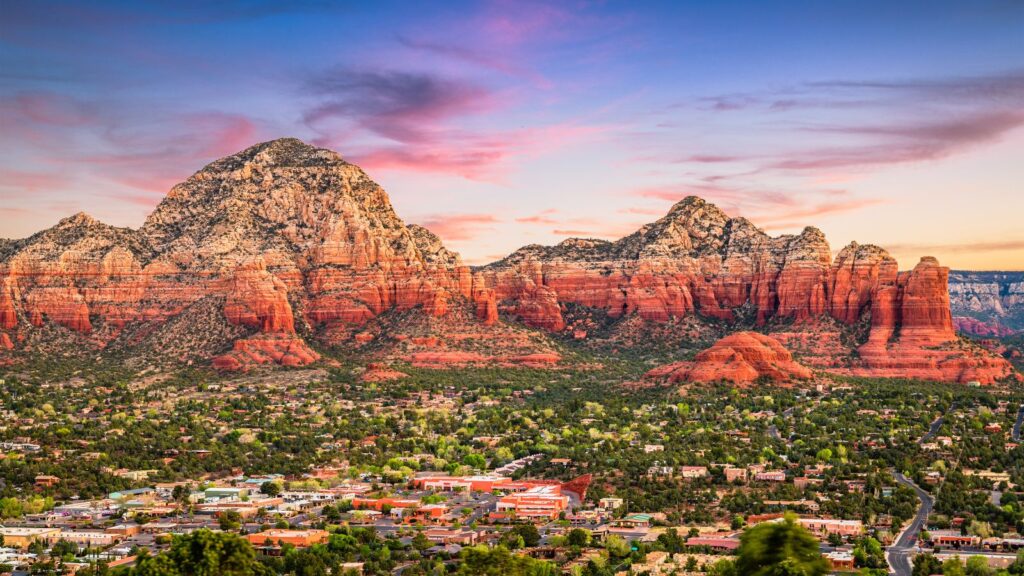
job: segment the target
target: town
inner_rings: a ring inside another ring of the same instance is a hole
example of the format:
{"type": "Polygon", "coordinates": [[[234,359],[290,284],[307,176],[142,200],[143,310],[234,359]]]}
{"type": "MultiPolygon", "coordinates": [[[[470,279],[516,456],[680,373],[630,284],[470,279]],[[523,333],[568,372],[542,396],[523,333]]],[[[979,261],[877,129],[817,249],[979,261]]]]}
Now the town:
{"type": "Polygon", "coordinates": [[[370,365],[225,377],[201,370],[148,376],[130,375],[113,366],[83,372],[80,366],[44,363],[5,374],[0,394],[0,495],[0,574],[147,574],[161,554],[174,554],[179,542],[234,542],[247,560],[272,574],[476,574],[474,566],[503,566],[507,574],[734,574],[743,537],[762,527],[792,526],[809,535],[832,573],[956,574],[955,564],[974,574],[1024,574],[1024,449],[1019,442],[1024,396],[1013,390],[903,381],[833,378],[798,387],[624,387],[636,366],[627,360],[598,371],[499,369],[430,370],[407,367],[398,375],[370,365]]]}

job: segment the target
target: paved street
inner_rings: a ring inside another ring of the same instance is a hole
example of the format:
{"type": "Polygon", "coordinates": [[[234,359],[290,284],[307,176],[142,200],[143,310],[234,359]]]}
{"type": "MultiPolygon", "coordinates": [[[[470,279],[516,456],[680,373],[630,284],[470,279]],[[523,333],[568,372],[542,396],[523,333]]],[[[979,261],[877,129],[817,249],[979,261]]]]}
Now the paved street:
{"type": "Polygon", "coordinates": [[[901,533],[895,543],[886,550],[886,557],[889,564],[891,573],[901,576],[912,576],[912,567],[909,552],[913,550],[920,533],[924,527],[934,504],[933,498],[926,492],[902,474],[894,471],[894,476],[898,483],[911,487],[916,492],[921,504],[915,516],[908,527],[901,533]]]}

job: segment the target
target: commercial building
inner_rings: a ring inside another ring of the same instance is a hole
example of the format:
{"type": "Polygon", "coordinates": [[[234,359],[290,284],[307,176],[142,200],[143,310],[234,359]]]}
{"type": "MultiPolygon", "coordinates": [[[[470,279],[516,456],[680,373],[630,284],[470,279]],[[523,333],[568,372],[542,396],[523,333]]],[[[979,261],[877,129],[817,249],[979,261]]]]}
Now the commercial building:
{"type": "Polygon", "coordinates": [[[288,544],[300,548],[308,547],[317,544],[325,543],[329,537],[329,532],[322,530],[303,530],[271,529],[262,532],[246,535],[247,540],[253,545],[258,547],[267,546],[279,546],[282,544],[288,544]]]}

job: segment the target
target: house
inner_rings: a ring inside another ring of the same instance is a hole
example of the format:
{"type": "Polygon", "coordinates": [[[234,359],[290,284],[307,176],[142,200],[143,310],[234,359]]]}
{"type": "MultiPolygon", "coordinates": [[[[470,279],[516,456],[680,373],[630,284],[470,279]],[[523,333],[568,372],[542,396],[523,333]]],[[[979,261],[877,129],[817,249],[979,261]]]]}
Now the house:
{"type": "Polygon", "coordinates": [[[143,481],[147,480],[149,476],[157,473],[157,470],[138,470],[118,469],[113,472],[114,475],[123,478],[133,481],[143,481]]]}
{"type": "Polygon", "coordinates": [[[759,472],[754,476],[755,481],[768,482],[786,482],[786,477],[785,472],[781,471],[762,471],[764,472],[759,472]]]}
{"type": "Polygon", "coordinates": [[[656,465],[649,467],[647,471],[647,476],[653,478],[659,477],[670,478],[674,475],[674,468],[671,466],[662,466],[656,464],[656,465]]]}
{"type": "Polygon", "coordinates": [[[802,477],[798,477],[794,479],[794,486],[799,490],[803,490],[809,486],[815,485],[821,485],[823,482],[823,480],[819,478],[812,478],[804,476],[802,477]]]}
{"type": "Polygon", "coordinates": [[[745,482],[747,479],[747,469],[729,466],[724,469],[724,475],[727,483],[733,483],[737,481],[741,481],[745,482]]]}
{"type": "Polygon", "coordinates": [[[478,540],[478,532],[471,530],[465,530],[442,528],[431,528],[423,531],[424,536],[431,542],[447,545],[451,544],[468,545],[475,545],[478,540]]]}
{"type": "Polygon", "coordinates": [[[851,553],[843,551],[833,551],[826,554],[825,556],[833,569],[844,570],[851,570],[855,568],[855,560],[851,553]]]}
{"type": "Polygon", "coordinates": [[[60,478],[56,476],[48,475],[37,475],[34,480],[34,486],[37,488],[48,488],[54,486],[60,482],[60,478]]]}
{"type": "Polygon", "coordinates": [[[704,466],[682,466],[679,470],[679,474],[682,478],[689,479],[703,478],[708,476],[708,469],[704,466]]]}
{"type": "Polygon", "coordinates": [[[606,510],[614,510],[620,508],[624,503],[623,498],[609,497],[599,499],[599,507],[606,510]]]}
{"type": "Polygon", "coordinates": [[[844,537],[853,537],[860,536],[864,531],[864,527],[862,522],[858,520],[825,519],[811,518],[800,518],[799,523],[809,531],[820,537],[832,535],[838,535],[844,537]]]}
{"type": "Polygon", "coordinates": [[[714,537],[707,537],[695,536],[687,539],[686,545],[689,547],[705,547],[718,552],[733,552],[739,547],[740,541],[734,538],[714,537]]]}
{"type": "Polygon", "coordinates": [[[629,528],[650,528],[653,517],[651,514],[640,513],[636,514],[632,514],[614,522],[617,526],[629,528]]]}

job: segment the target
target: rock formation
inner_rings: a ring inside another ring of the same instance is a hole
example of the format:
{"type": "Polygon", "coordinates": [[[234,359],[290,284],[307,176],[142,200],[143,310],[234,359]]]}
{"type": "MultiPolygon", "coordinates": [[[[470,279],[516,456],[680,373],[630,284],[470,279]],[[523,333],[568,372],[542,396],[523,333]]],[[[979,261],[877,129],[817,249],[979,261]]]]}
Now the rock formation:
{"type": "Polygon", "coordinates": [[[803,336],[825,320],[861,339],[860,360],[828,363],[851,371],[990,381],[1005,375],[1007,365],[978,351],[957,349],[946,288],[947,270],[928,258],[909,273],[899,273],[895,261],[879,247],[850,244],[832,261],[825,236],[815,228],[773,239],[744,218],[733,218],[696,196],[682,200],[663,218],[616,242],[573,238],[553,247],[527,246],[492,264],[472,271],[429,230],[399,220],[382,188],[338,154],[288,138],[260,144],[212,163],[174,187],[138,230],[111,227],[80,213],[24,240],[0,240],[0,354],[44,351],[54,338],[71,338],[73,348],[160,351],[162,340],[197,349],[175,355],[211,359],[218,368],[244,370],[259,364],[303,365],[318,360],[309,343],[360,347],[382,356],[431,365],[499,362],[543,366],[561,361],[556,349],[520,324],[584,341],[596,334],[597,316],[626,325],[636,321],[669,325],[684,317],[721,331],[748,328],[803,336]]]}
{"type": "Polygon", "coordinates": [[[755,332],[746,331],[734,333],[719,340],[709,348],[697,354],[694,361],[674,363],[649,371],[644,378],[657,380],[666,379],[671,383],[688,382],[729,382],[735,384],[749,384],[761,379],[778,383],[784,383],[811,378],[812,371],[793,360],[791,353],[774,338],[755,332]]]}
{"type": "Polygon", "coordinates": [[[959,331],[978,336],[1007,336],[1024,331],[1024,272],[992,272],[954,271],[950,273],[949,286],[952,312],[959,331]]]}

